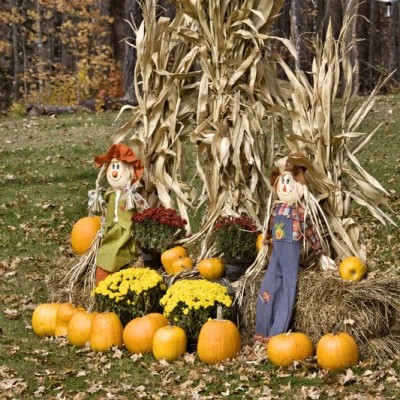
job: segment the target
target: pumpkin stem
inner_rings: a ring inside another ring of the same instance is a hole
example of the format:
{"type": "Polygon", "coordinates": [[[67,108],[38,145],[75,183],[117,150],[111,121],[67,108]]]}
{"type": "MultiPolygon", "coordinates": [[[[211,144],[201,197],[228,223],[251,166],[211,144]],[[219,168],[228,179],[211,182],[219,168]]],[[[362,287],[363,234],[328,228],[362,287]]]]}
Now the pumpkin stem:
{"type": "Polygon", "coordinates": [[[219,321],[223,320],[223,309],[221,305],[220,304],[217,308],[217,320],[219,321]]]}
{"type": "Polygon", "coordinates": [[[332,334],[334,335],[338,335],[340,331],[342,324],[340,322],[336,322],[338,323],[335,323],[332,329],[332,334]]]}

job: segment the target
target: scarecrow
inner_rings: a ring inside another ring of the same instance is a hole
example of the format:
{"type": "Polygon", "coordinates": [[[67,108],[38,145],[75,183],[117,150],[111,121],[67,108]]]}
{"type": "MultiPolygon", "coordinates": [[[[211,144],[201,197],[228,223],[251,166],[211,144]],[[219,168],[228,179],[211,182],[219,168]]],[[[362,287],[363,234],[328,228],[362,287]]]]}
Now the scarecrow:
{"type": "Polygon", "coordinates": [[[106,190],[103,200],[99,194],[100,188],[90,194],[89,203],[93,209],[93,202],[106,203],[105,219],[101,243],[97,253],[96,270],[96,285],[110,274],[117,271],[128,264],[137,257],[135,245],[132,236],[133,225],[132,220],[133,213],[148,208],[146,200],[138,193],[139,181],[144,171],[143,163],[136,155],[131,148],[124,144],[119,143],[113,145],[106,154],[96,156],[94,160],[97,167],[101,167],[100,179],[104,171],[110,187],[106,190]]]}
{"type": "Polygon", "coordinates": [[[263,244],[271,246],[272,252],[267,270],[263,279],[257,300],[256,317],[256,328],[255,341],[266,343],[270,337],[287,331],[290,325],[296,298],[297,282],[302,246],[306,243],[320,257],[324,269],[336,268],[334,261],[324,255],[321,237],[316,226],[312,221],[307,200],[312,197],[307,188],[305,175],[307,163],[300,162],[306,158],[300,154],[278,160],[277,167],[271,172],[270,181],[278,198],[274,203],[264,238],[263,244]],[[296,165],[297,160],[302,165],[296,165]]]}

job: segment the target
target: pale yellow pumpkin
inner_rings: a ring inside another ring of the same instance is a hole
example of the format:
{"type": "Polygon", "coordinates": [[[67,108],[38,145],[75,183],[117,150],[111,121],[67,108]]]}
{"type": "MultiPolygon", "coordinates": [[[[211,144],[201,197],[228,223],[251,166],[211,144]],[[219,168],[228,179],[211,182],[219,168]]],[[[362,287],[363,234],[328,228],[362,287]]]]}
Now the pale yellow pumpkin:
{"type": "Polygon", "coordinates": [[[57,312],[56,323],[54,334],[56,336],[66,336],[68,332],[68,325],[70,320],[75,312],[79,311],[78,310],[73,304],[69,303],[62,303],[59,307],[57,312]]]}
{"type": "Polygon", "coordinates": [[[180,357],[181,355],[185,353],[187,344],[187,337],[186,333],[182,328],[177,326],[168,325],[158,329],[155,333],[153,339],[152,351],[154,356],[157,360],[164,359],[168,361],[173,361],[180,357]]]}
{"type": "Polygon", "coordinates": [[[189,257],[180,257],[172,262],[171,269],[172,275],[176,275],[180,272],[182,271],[191,269],[193,266],[193,260],[189,257]]]}
{"type": "Polygon", "coordinates": [[[42,337],[45,336],[53,336],[55,332],[57,316],[57,313],[61,303],[42,303],[37,306],[34,311],[32,315],[32,328],[35,334],[42,337]]]}
{"type": "Polygon", "coordinates": [[[171,275],[173,274],[172,267],[172,262],[180,258],[188,256],[187,252],[185,248],[181,246],[177,246],[163,252],[161,255],[161,262],[167,273],[171,275]]]}
{"type": "Polygon", "coordinates": [[[152,351],[154,333],[160,328],[167,325],[167,320],[162,314],[152,313],[141,317],[139,317],[132,320],[126,325],[123,331],[123,341],[128,351],[133,354],[146,353],[152,351]]]}
{"type": "Polygon", "coordinates": [[[71,318],[68,324],[67,338],[70,343],[78,347],[84,347],[90,340],[91,332],[94,318],[97,313],[90,313],[83,310],[78,310],[71,318]]]}
{"type": "Polygon", "coordinates": [[[285,367],[289,366],[295,361],[299,361],[304,360],[314,355],[314,348],[311,339],[305,334],[297,332],[290,332],[279,334],[274,336],[268,341],[266,350],[269,361],[275,365],[285,367]]]}
{"type": "Polygon", "coordinates": [[[90,338],[90,348],[94,351],[104,352],[109,349],[113,346],[118,346],[122,344],[122,339],[123,327],[121,322],[117,314],[113,312],[106,312],[104,313],[99,313],[95,315],[93,320],[90,338]]]}

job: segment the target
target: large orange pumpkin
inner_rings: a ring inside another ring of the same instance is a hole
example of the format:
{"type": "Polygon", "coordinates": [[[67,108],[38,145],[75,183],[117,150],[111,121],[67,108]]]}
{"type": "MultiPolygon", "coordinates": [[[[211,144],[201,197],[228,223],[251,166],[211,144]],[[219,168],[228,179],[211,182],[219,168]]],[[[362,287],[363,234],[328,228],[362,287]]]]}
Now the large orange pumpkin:
{"type": "Polygon", "coordinates": [[[269,361],[275,365],[285,367],[291,365],[294,361],[298,361],[306,359],[314,355],[314,348],[311,339],[303,333],[294,332],[285,333],[279,334],[269,339],[267,346],[267,354],[269,361]]]}
{"type": "Polygon", "coordinates": [[[152,352],[153,338],[156,331],[162,327],[167,325],[167,320],[162,314],[152,313],[141,317],[139,317],[132,320],[126,325],[123,331],[123,341],[128,351],[133,354],[152,352]]]}
{"type": "Polygon", "coordinates": [[[221,279],[224,275],[225,271],[225,267],[223,261],[219,258],[209,258],[201,260],[198,264],[197,267],[201,276],[209,280],[216,280],[221,279]]]}
{"type": "Polygon", "coordinates": [[[83,310],[78,310],[71,318],[68,324],[67,338],[70,343],[78,347],[84,347],[90,340],[91,332],[94,318],[97,313],[90,313],[83,310]]]}
{"type": "Polygon", "coordinates": [[[163,252],[161,255],[161,262],[167,273],[171,275],[173,274],[172,266],[172,262],[180,258],[186,257],[188,256],[187,252],[185,248],[181,246],[177,246],[163,252]]]}
{"type": "Polygon", "coordinates": [[[162,359],[166,359],[168,361],[173,361],[180,357],[186,351],[187,341],[187,337],[186,333],[182,328],[177,326],[168,325],[158,329],[155,333],[153,339],[153,343],[152,348],[154,357],[158,360],[162,359]]]}
{"type": "Polygon", "coordinates": [[[106,312],[102,313],[99,313],[95,315],[93,320],[90,338],[90,348],[94,351],[98,351],[102,352],[107,350],[113,346],[118,346],[122,344],[122,339],[123,327],[121,322],[117,314],[113,312],[106,312]]]}
{"type": "Polygon", "coordinates": [[[349,367],[358,363],[359,359],[359,351],[358,346],[353,337],[346,333],[342,332],[338,333],[329,333],[321,337],[317,344],[316,356],[318,365],[323,369],[330,370],[340,370],[349,367]]]}
{"type": "Polygon", "coordinates": [[[101,218],[98,216],[88,216],[80,219],[75,223],[72,229],[71,234],[71,245],[74,251],[77,255],[81,255],[85,253],[90,247],[98,232],[101,227],[101,218]]]}
{"type": "Polygon", "coordinates": [[[222,319],[222,308],[219,306],[218,311],[217,318],[212,320],[208,320],[202,327],[200,331],[197,346],[198,355],[200,360],[208,364],[215,364],[222,361],[236,357],[241,348],[241,339],[239,331],[236,325],[232,321],[222,319]]]}
{"type": "Polygon", "coordinates": [[[37,306],[34,311],[32,315],[32,328],[35,334],[42,337],[45,336],[53,336],[55,332],[57,316],[57,313],[61,303],[42,303],[37,306]]]}

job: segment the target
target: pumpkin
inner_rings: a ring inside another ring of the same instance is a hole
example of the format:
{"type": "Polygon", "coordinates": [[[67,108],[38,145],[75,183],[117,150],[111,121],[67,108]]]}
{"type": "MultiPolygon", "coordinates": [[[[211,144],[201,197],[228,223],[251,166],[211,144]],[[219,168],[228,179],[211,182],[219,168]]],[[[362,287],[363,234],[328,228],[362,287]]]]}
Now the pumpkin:
{"type": "Polygon", "coordinates": [[[154,312],[155,313],[150,313],[145,316],[152,318],[159,322],[160,326],[164,326],[168,325],[168,321],[166,317],[163,314],[154,312]]]}
{"type": "Polygon", "coordinates": [[[66,336],[68,331],[68,324],[74,313],[78,311],[78,309],[74,307],[74,305],[70,303],[62,303],[59,307],[57,312],[56,323],[54,334],[56,336],[66,336]]]}
{"type": "Polygon", "coordinates": [[[95,315],[93,320],[90,338],[90,348],[94,351],[98,351],[102,352],[107,350],[113,346],[118,346],[122,344],[122,339],[123,327],[121,322],[117,314],[113,312],[106,312],[102,313],[98,313],[95,315]]]}
{"type": "Polygon", "coordinates": [[[42,337],[45,336],[53,336],[55,332],[56,323],[57,317],[57,313],[61,303],[42,303],[37,306],[34,311],[32,315],[32,328],[35,334],[42,337]]]}
{"type": "Polygon", "coordinates": [[[186,333],[182,328],[177,326],[168,325],[158,329],[155,333],[153,339],[152,351],[154,356],[157,360],[164,359],[168,361],[173,361],[180,357],[181,355],[185,353],[187,344],[187,337],[186,333]]]}
{"type": "Polygon", "coordinates": [[[85,253],[90,247],[97,234],[101,227],[101,218],[98,216],[88,216],[80,219],[75,223],[72,229],[71,234],[71,245],[74,251],[77,255],[81,255],[85,253]]]}
{"type": "Polygon", "coordinates": [[[239,352],[241,348],[241,339],[239,331],[236,325],[232,321],[222,319],[222,307],[218,306],[217,318],[212,320],[208,320],[201,328],[199,335],[197,346],[198,355],[200,360],[208,364],[215,364],[224,360],[234,358],[239,352]]]}
{"type": "Polygon", "coordinates": [[[359,351],[357,343],[352,336],[344,332],[337,333],[328,333],[321,337],[317,344],[316,354],[317,358],[317,363],[320,368],[328,370],[340,370],[349,367],[358,363],[359,359],[359,351]]]}
{"type": "Polygon", "coordinates": [[[221,279],[224,275],[225,271],[225,267],[223,261],[219,258],[208,258],[200,261],[197,267],[201,276],[209,280],[216,280],[221,279]]]}
{"type": "Polygon", "coordinates": [[[179,272],[190,269],[193,267],[193,260],[189,257],[180,257],[172,262],[171,269],[172,275],[177,275],[179,272]]]}
{"type": "Polygon", "coordinates": [[[152,313],[141,317],[139,317],[132,320],[126,325],[123,331],[123,341],[128,351],[133,354],[152,352],[153,339],[154,335],[158,329],[168,324],[165,318],[162,314],[152,313]]]}
{"type": "Polygon", "coordinates": [[[367,268],[365,264],[357,257],[347,257],[340,263],[339,270],[340,275],[343,280],[353,281],[355,282],[359,281],[364,278],[367,272],[367,268]]]}
{"type": "Polygon", "coordinates": [[[298,361],[306,359],[314,355],[314,348],[311,339],[303,333],[295,332],[289,332],[276,335],[270,338],[266,347],[268,359],[275,365],[285,367],[291,365],[294,361],[298,361]]]}
{"type": "Polygon", "coordinates": [[[166,271],[169,275],[172,275],[172,262],[182,257],[186,257],[188,256],[187,252],[185,248],[181,246],[177,246],[163,252],[161,255],[161,262],[166,271]]]}
{"type": "Polygon", "coordinates": [[[74,313],[70,320],[68,324],[67,338],[70,343],[78,347],[84,347],[90,340],[93,322],[94,318],[97,313],[90,313],[83,310],[79,310],[75,313],[74,313]]]}
{"type": "Polygon", "coordinates": [[[263,245],[263,234],[261,233],[259,234],[258,234],[256,242],[256,247],[257,251],[260,251],[262,249],[263,245]]]}

